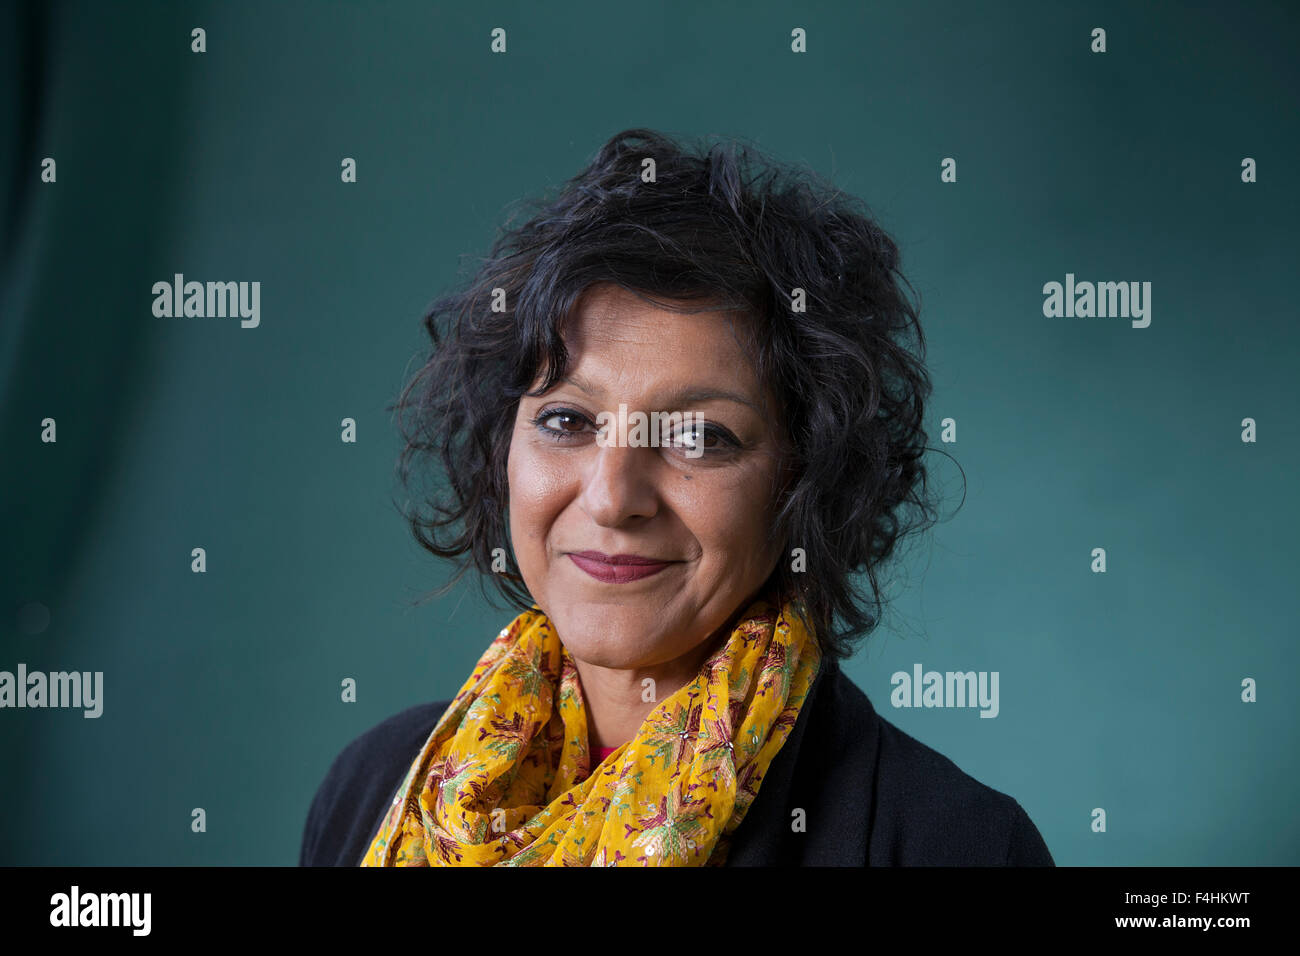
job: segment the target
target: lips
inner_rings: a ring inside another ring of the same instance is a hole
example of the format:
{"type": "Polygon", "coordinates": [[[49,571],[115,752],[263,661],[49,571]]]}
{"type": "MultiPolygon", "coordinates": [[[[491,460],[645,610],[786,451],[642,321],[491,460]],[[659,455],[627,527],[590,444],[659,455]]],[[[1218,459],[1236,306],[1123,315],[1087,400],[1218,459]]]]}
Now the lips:
{"type": "Polygon", "coordinates": [[[620,554],[609,555],[596,551],[570,552],[568,555],[575,565],[592,577],[604,583],[625,583],[646,578],[658,573],[676,562],[666,561],[635,555],[620,554]]]}

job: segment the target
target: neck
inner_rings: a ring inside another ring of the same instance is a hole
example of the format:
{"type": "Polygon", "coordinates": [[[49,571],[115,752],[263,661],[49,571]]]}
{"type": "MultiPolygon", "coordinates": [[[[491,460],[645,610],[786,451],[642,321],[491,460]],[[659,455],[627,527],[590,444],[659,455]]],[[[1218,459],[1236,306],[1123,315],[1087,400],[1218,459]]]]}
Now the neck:
{"type": "Polygon", "coordinates": [[[633,739],[649,714],[657,705],[696,677],[710,655],[729,638],[744,612],[762,592],[761,587],[739,604],[728,620],[707,639],[691,651],[672,661],[657,665],[628,669],[608,668],[575,659],[587,713],[588,748],[594,753],[600,748],[614,748],[633,739]],[[648,678],[653,684],[644,683],[648,678]]]}
{"type": "Polygon", "coordinates": [[[587,716],[588,747],[594,753],[600,748],[614,748],[633,739],[650,713],[658,704],[694,679],[711,653],[717,648],[720,635],[714,635],[687,654],[664,664],[628,669],[608,668],[573,659],[579,674],[587,716]]]}

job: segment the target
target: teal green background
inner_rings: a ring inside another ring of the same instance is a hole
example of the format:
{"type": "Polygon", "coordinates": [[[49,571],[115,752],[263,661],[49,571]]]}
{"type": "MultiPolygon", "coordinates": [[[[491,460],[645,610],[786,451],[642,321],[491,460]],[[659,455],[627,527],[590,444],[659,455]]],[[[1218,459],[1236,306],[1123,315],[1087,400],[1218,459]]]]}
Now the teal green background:
{"type": "Polygon", "coordinates": [[[936,390],[927,417],[936,446],[942,419],[956,419],[958,441],[931,457],[952,517],[902,555],[885,623],[845,667],[886,717],[1025,807],[1060,864],[1300,864],[1296,681],[1297,265],[1297,13],[1294,4],[782,3],[644,5],[497,3],[85,3],[6,5],[0,30],[0,220],[4,249],[0,310],[0,669],[103,670],[105,712],[0,710],[0,864],[294,864],[309,801],[334,755],[353,737],[409,704],[452,697],[509,613],[489,606],[469,583],[440,601],[415,604],[447,571],[415,545],[395,506],[397,436],[387,411],[422,347],[421,312],[487,249],[509,206],[573,176],[611,134],[628,127],[745,138],[862,196],[903,248],[904,271],[920,294],[936,390]],[[919,662],[927,669],[1000,671],[1001,715],[889,707],[890,674],[919,662]],[[150,286],[178,272],[200,280],[261,281],[262,321],[154,318],[150,286]],[[1070,272],[1082,280],[1151,280],[1153,321],[1044,318],[1041,286],[1070,272]],[[49,626],[30,634],[18,610],[36,601],[50,610],[49,626]],[[489,53],[489,30],[507,28],[508,53],[489,53]],[[358,444],[339,442],[341,418],[357,419],[358,444]],[[358,159],[359,182],[340,183],[342,157],[358,159]],[[1089,52],[1092,27],[1108,30],[1108,53],[1089,52]],[[190,573],[193,546],[208,549],[207,574],[190,573]],[[58,184],[39,182],[43,157],[57,159],[58,184]],[[808,53],[789,52],[794,26],[808,30],[808,53]],[[1259,182],[1240,182],[1243,156],[1258,160],[1259,182]],[[941,184],[939,162],[957,159],[958,183],[941,184]],[[207,53],[189,52],[193,26],[207,29],[207,53]],[[44,417],[58,419],[57,444],[39,441],[44,417]],[[1108,573],[1090,572],[1092,548],[1107,549],[1108,573]],[[1240,702],[1244,677],[1258,680],[1258,703],[1240,702]],[[1258,421],[1258,443],[1240,441],[1242,418],[1258,421]],[[340,702],[342,678],[357,679],[358,701],[340,702]],[[1092,808],[1107,810],[1107,833],[1090,832],[1092,808]],[[206,809],[207,832],[190,832],[192,808],[206,809]]]}

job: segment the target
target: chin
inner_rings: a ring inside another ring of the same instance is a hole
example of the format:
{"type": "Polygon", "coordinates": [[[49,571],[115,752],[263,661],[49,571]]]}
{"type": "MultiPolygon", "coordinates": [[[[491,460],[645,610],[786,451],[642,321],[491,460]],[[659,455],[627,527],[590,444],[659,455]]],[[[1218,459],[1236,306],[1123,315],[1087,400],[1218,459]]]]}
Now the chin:
{"type": "Polygon", "coordinates": [[[566,613],[562,610],[551,617],[561,641],[572,656],[586,663],[607,668],[628,669],[656,664],[671,660],[689,648],[680,648],[674,652],[661,629],[664,621],[648,619],[647,612],[637,609],[611,607],[607,605],[566,613]],[[647,624],[654,624],[653,629],[648,629],[647,624]]]}

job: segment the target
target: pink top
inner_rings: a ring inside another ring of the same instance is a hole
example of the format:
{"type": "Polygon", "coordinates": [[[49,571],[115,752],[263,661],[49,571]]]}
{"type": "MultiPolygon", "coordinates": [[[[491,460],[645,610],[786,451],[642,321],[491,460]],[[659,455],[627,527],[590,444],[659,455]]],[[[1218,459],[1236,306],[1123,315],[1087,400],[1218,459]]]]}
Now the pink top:
{"type": "Polygon", "coordinates": [[[597,765],[603,761],[618,748],[616,747],[601,747],[597,749],[597,757],[595,762],[597,765]]]}

